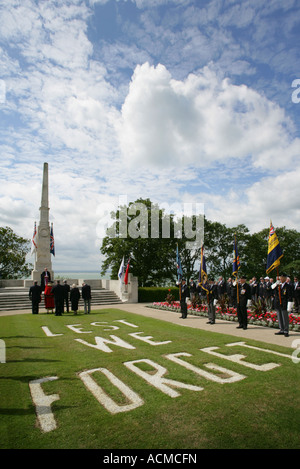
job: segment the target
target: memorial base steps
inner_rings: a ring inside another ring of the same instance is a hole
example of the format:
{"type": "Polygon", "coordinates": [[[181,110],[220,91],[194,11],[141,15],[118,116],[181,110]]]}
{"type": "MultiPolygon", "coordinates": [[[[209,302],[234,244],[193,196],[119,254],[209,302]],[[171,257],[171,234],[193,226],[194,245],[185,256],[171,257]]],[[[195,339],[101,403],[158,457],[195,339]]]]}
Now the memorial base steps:
{"type": "MultiPolygon", "coordinates": [[[[0,312],[5,311],[24,310],[31,309],[31,302],[29,298],[29,288],[21,287],[7,287],[3,288],[0,288],[0,312]]],[[[94,288],[91,291],[92,300],[91,298],[91,307],[93,308],[98,305],[106,305],[121,304],[122,302],[120,298],[114,292],[107,290],[103,288],[94,288]]],[[[79,303],[79,310],[83,310],[84,306],[83,298],[80,298],[79,303]]],[[[43,310],[44,308],[44,300],[42,295],[42,301],[40,305],[40,309],[43,310]]],[[[80,291],[81,294],[81,288],[80,291]]]]}

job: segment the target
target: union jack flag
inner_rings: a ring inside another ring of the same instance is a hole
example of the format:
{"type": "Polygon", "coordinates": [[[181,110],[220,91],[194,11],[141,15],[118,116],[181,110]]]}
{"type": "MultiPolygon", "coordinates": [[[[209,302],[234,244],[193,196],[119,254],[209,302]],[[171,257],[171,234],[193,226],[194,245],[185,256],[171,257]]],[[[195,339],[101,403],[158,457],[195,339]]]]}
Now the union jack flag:
{"type": "Polygon", "coordinates": [[[36,226],[36,221],[34,224],[34,228],[32,240],[31,253],[32,256],[37,250],[36,233],[37,235],[36,226]]]}
{"type": "Polygon", "coordinates": [[[50,253],[54,255],[55,256],[54,238],[53,229],[53,223],[51,224],[50,237],[50,253]]]}

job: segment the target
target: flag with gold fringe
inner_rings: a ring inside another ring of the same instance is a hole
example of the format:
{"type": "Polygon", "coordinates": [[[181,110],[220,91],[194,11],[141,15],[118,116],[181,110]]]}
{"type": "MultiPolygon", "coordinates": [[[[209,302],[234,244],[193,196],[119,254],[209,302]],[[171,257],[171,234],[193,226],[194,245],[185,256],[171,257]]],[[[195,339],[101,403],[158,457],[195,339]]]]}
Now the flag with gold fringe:
{"type": "Polygon", "coordinates": [[[268,242],[268,249],[267,260],[266,273],[269,274],[272,270],[276,268],[280,265],[280,261],[283,256],[283,253],[277,236],[271,221],[270,226],[270,228],[268,242]]]}
{"type": "Polygon", "coordinates": [[[236,235],[234,235],[234,242],[233,259],[233,275],[236,276],[238,275],[238,271],[240,268],[240,260],[238,252],[236,237],[236,235]]]}

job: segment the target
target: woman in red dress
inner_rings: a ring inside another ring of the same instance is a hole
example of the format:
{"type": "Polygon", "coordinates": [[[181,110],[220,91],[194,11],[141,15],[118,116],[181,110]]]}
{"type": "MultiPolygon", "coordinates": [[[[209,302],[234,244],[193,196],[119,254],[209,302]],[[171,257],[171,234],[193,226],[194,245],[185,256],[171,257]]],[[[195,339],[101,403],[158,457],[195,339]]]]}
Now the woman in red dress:
{"type": "Polygon", "coordinates": [[[45,307],[47,309],[47,313],[48,315],[50,308],[52,311],[50,312],[54,313],[53,312],[54,307],[55,309],[54,296],[52,292],[52,284],[50,281],[45,287],[44,293],[44,297],[45,307]]]}

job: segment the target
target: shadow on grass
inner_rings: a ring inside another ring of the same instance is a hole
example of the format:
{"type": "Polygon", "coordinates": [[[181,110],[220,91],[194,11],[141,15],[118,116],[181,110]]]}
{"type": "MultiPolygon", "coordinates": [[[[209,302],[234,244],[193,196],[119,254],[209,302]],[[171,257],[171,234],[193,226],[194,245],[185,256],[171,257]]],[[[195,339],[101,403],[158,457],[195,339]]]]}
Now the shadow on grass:
{"type": "MultiPolygon", "coordinates": [[[[36,415],[36,412],[35,407],[31,406],[33,407],[27,409],[15,408],[8,408],[0,409],[0,415],[9,415],[13,416],[16,415],[20,416],[31,415],[36,415]]],[[[79,407],[75,405],[73,406],[56,406],[55,411],[57,412],[61,410],[79,407]]]]}

